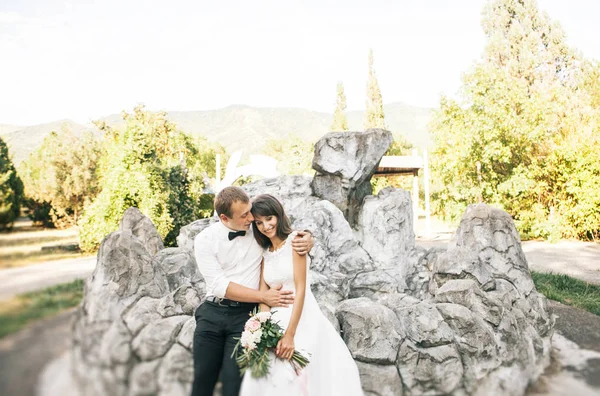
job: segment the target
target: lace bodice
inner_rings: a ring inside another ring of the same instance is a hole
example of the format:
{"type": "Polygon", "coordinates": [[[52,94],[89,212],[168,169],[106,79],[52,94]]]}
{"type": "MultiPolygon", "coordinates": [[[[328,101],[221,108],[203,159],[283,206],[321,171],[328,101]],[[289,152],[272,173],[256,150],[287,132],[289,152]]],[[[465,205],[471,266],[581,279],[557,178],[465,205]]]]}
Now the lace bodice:
{"type": "MultiPolygon", "coordinates": [[[[292,232],[281,247],[272,253],[267,249],[264,253],[264,269],[263,276],[267,284],[271,287],[276,287],[282,284],[284,289],[289,290],[295,290],[294,283],[294,271],[291,240],[297,235],[297,232],[292,232]]],[[[307,261],[307,272],[308,274],[309,261],[307,261]]],[[[306,260],[309,260],[308,255],[306,260]]]]}

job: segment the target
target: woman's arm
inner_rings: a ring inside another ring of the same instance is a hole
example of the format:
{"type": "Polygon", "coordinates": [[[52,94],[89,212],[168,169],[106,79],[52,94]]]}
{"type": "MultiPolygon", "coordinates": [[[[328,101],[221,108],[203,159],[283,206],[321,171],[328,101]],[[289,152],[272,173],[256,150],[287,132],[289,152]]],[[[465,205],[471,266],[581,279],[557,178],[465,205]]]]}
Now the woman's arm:
{"type": "Polygon", "coordinates": [[[276,355],[282,358],[289,360],[292,356],[295,349],[294,338],[298,324],[302,314],[305,299],[306,287],[306,255],[301,256],[294,250],[292,250],[294,271],[295,295],[295,299],[290,320],[284,335],[280,340],[276,349],[276,355]]]}
{"type": "MultiPolygon", "coordinates": [[[[269,290],[269,287],[264,280],[263,274],[264,272],[264,257],[261,262],[261,266],[260,283],[259,290],[261,293],[269,290]]],[[[260,303],[259,306],[259,312],[269,312],[271,308],[268,305],[264,303],[260,303]]]]}

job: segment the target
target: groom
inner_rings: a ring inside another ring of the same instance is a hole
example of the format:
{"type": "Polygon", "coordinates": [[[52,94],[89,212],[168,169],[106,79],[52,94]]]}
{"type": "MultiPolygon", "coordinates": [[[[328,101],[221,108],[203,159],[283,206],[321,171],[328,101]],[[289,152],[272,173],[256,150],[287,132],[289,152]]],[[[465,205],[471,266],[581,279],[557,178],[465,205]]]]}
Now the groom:
{"type": "MultiPolygon", "coordinates": [[[[263,250],[258,244],[253,236],[251,206],[250,199],[243,189],[236,187],[226,187],[215,197],[215,208],[220,220],[199,233],[194,240],[195,259],[206,282],[206,300],[195,311],[196,326],[193,343],[194,377],[192,396],[212,396],[220,372],[223,385],[223,396],[238,396],[242,378],[235,360],[231,357],[236,341],[233,337],[240,337],[245,323],[249,318],[249,314],[260,302],[273,307],[285,307],[294,302],[293,292],[279,288],[261,292],[259,288],[263,250]]],[[[293,248],[301,255],[305,255],[313,245],[312,236],[308,233],[300,232],[301,237],[292,241],[293,248]]]]}

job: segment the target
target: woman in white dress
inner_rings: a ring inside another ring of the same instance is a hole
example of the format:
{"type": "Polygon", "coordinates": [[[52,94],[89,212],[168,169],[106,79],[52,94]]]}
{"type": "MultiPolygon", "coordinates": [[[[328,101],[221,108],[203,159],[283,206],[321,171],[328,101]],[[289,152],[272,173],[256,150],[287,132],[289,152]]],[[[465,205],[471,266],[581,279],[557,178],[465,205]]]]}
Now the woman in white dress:
{"type": "MultiPolygon", "coordinates": [[[[285,332],[276,349],[275,353],[270,355],[271,362],[269,374],[265,377],[257,379],[252,377],[249,370],[245,374],[241,387],[240,396],[297,396],[328,396],[337,395],[344,396],[363,395],[358,369],[343,340],[329,321],[322,313],[311,290],[308,277],[309,271],[309,258],[297,254],[291,247],[291,241],[295,235],[281,203],[273,196],[265,194],[256,197],[252,203],[252,214],[254,218],[254,235],[260,245],[265,249],[262,267],[261,290],[282,286],[286,290],[292,290],[295,294],[294,304],[290,307],[273,309],[273,319],[279,322],[285,332]],[[310,363],[297,375],[289,361],[295,349],[309,356],[310,363]]],[[[268,306],[260,304],[260,311],[271,310],[268,306]]]]}

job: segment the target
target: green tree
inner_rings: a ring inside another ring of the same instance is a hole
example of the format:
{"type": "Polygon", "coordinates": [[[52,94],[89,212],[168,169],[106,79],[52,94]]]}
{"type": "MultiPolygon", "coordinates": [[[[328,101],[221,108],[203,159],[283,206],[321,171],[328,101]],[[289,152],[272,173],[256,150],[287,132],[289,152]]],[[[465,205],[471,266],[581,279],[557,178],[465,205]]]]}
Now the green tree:
{"type": "MultiPolygon", "coordinates": [[[[561,28],[538,10],[534,0],[494,0],[488,2],[484,10],[482,23],[487,39],[483,57],[464,78],[460,102],[443,98],[431,124],[435,140],[435,149],[431,156],[434,179],[439,181],[438,190],[433,194],[437,212],[448,219],[457,219],[469,203],[483,201],[506,209],[514,218],[521,232],[525,235],[557,238],[568,235],[567,229],[574,227],[567,215],[580,206],[581,196],[565,196],[569,182],[585,176],[572,166],[559,166],[582,141],[593,147],[598,142],[581,137],[593,134],[598,106],[594,105],[592,93],[597,91],[593,84],[593,67],[565,44],[565,35],[561,28]]],[[[580,228],[575,234],[595,235],[600,229],[600,223],[580,228]]],[[[596,172],[587,164],[584,169],[592,175],[596,172]]],[[[586,190],[583,194],[594,193],[590,188],[586,190]]],[[[597,158],[598,154],[590,153],[591,158],[597,158]]]]}
{"type": "Polygon", "coordinates": [[[10,157],[8,147],[3,139],[0,137],[0,229],[10,229],[20,213],[21,204],[23,199],[23,184],[17,173],[10,157]]]}
{"type": "Polygon", "coordinates": [[[177,130],[175,125],[168,120],[164,112],[149,112],[142,106],[137,106],[131,114],[123,111],[122,116],[126,123],[124,129],[114,129],[101,123],[96,124],[104,132],[106,154],[102,157],[100,167],[102,191],[86,210],[80,223],[81,229],[80,236],[82,249],[89,251],[96,250],[102,239],[109,233],[116,230],[125,210],[130,207],[137,207],[152,220],[167,246],[173,246],[180,227],[212,212],[212,199],[205,196],[206,179],[215,175],[215,157],[220,148],[214,148],[201,138],[194,139],[177,130]]]}
{"type": "Polygon", "coordinates": [[[334,111],[333,118],[333,122],[331,126],[331,131],[348,131],[348,121],[345,113],[346,107],[346,98],[342,82],[337,82],[337,90],[336,107],[334,111]]]}
{"type": "Polygon", "coordinates": [[[77,136],[68,129],[64,129],[59,132],[53,132],[45,138],[41,146],[29,156],[20,168],[24,181],[32,218],[47,223],[48,219],[44,219],[44,211],[48,208],[49,222],[60,228],[76,224],[84,208],[95,198],[100,188],[98,182],[97,169],[101,151],[100,142],[89,132],[77,136]]]}
{"type": "Polygon", "coordinates": [[[278,160],[277,168],[280,173],[290,175],[313,174],[312,165],[312,161],[314,154],[314,144],[306,141],[294,134],[290,134],[285,139],[272,139],[266,142],[262,150],[263,154],[270,156],[278,160]]]}
{"type": "Polygon", "coordinates": [[[364,124],[365,130],[371,128],[386,128],[384,117],[383,100],[373,65],[373,51],[370,49],[368,62],[369,68],[367,86],[367,93],[365,119],[364,124]]]}

